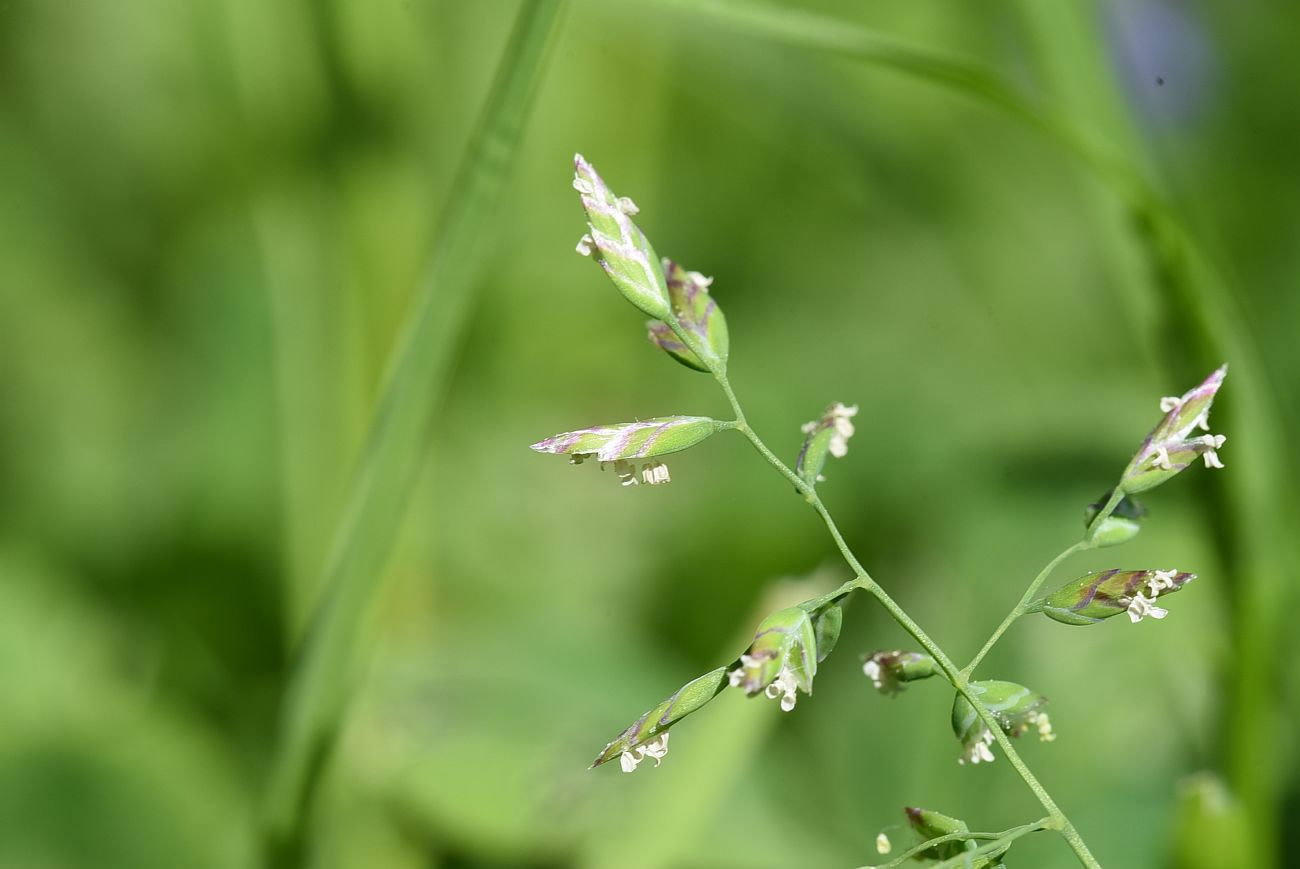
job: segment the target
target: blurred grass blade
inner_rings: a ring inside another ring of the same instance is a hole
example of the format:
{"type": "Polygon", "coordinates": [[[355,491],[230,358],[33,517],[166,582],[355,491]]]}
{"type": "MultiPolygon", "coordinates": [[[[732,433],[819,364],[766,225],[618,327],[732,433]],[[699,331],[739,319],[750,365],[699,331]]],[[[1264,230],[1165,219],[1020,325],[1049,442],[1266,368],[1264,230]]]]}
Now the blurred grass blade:
{"type": "Polygon", "coordinates": [[[527,0],[522,5],[490,93],[445,208],[429,267],[388,362],[385,386],[349,491],[345,512],[333,539],[321,598],[291,676],[263,808],[263,831],[270,850],[291,861],[313,781],[325,762],[348,692],[360,627],[377,590],[418,471],[455,342],[468,311],[476,269],[487,246],[488,225],[501,198],[510,162],[519,144],[534,89],[542,69],[546,47],[557,20],[562,0],[527,0]]]}
{"type": "Polygon", "coordinates": [[[1000,72],[970,58],[915,43],[828,16],[799,9],[746,0],[652,0],[661,6],[715,19],[720,26],[784,44],[836,55],[909,75],[997,107],[1052,138],[1099,173],[1131,203],[1153,198],[1143,179],[1113,147],[1071,124],[1068,120],[1037,105],[1000,72]]]}
{"type": "Polygon", "coordinates": [[[969,59],[912,43],[902,39],[828,16],[795,8],[741,0],[654,0],[659,6],[678,7],[693,14],[713,17],[723,26],[791,45],[831,52],[900,71],[971,94],[1037,121],[1039,114],[1018,91],[995,72],[969,59]]]}

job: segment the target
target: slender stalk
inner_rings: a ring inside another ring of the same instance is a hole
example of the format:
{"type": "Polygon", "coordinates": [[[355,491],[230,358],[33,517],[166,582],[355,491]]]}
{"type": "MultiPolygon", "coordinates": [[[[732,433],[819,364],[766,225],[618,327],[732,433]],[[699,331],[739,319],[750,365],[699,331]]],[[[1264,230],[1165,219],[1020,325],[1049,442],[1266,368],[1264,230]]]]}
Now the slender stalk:
{"type": "Polygon", "coordinates": [[[1124,497],[1124,492],[1121,486],[1117,485],[1112,491],[1106,502],[1089,524],[1085,533],[1084,540],[1088,547],[1092,546],[1103,522],[1112,514],[1124,497]]]}
{"type": "Polygon", "coordinates": [[[1034,824],[1028,824],[1008,831],[1006,835],[999,839],[982,845],[975,849],[948,859],[936,865],[932,869],[960,869],[971,866],[974,858],[990,855],[1003,849],[1018,839],[1031,833],[1050,828],[1050,826],[1044,826],[1040,823],[1034,824]]]}
{"type": "Polygon", "coordinates": [[[1073,554],[1088,548],[1089,544],[1085,541],[1079,541],[1068,547],[1051,560],[1039,573],[1030,584],[1017,604],[1008,614],[971,661],[962,671],[963,677],[969,677],[978,665],[999,640],[1012,623],[1024,614],[1027,607],[1040,587],[1059,564],[1073,554]]]}
{"type": "Polygon", "coordinates": [[[737,428],[769,463],[792,482],[821,517],[842,555],[857,577],[858,585],[877,599],[891,615],[934,659],[945,677],[972,706],[993,735],[1014,768],[1048,813],[1082,864],[1093,869],[1100,869],[1100,865],[1092,855],[1074,826],[1020,757],[1015,748],[996,720],[970,688],[967,680],[942,649],[871,577],[851,550],[826,507],[814,489],[802,480],[779,459],[744,420],[743,412],[729,385],[725,385],[725,375],[718,375],[740,421],[737,428]]]}
{"type": "MultiPolygon", "coordinates": [[[[860,867],[860,869],[895,869],[925,851],[942,844],[956,841],[1003,840],[1012,841],[1025,833],[1054,828],[1054,820],[1049,816],[1030,824],[1026,824],[995,833],[979,832],[955,832],[939,836],[921,843],[900,854],[887,863],[866,867],[860,867]]],[[[974,853],[969,850],[966,855],[974,853]]]]}
{"type": "Polygon", "coordinates": [[[1121,487],[1116,486],[1112,491],[1107,501],[1089,524],[1082,540],[1066,548],[1047,564],[1030,584],[1015,607],[1011,610],[974,658],[962,671],[962,675],[968,678],[1013,622],[1025,614],[1026,609],[1041,586],[1060,563],[1073,554],[1092,548],[1095,544],[1095,539],[1103,521],[1110,516],[1125,496],[1121,487]]]}
{"type": "Polygon", "coordinates": [[[262,810],[263,859],[272,864],[302,865],[303,826],[319,774],[323,770],[349,694],[365,616],[378,591],[421,462],[454,345],[469,308],[475,272],[490,239],[490,223],[504,190],[507,171],[518,145],[561,0],[527,0],[522,5],[488,99],[449,198],[427,272],[390,359],[384,388],[330,551],[320,599],[290,678],[262,810]]]}
{"type": "MultiPolygon", "coordinates": [[[[772,452],[748,423],[743,409],[723,369],[719,368],[712,371],[736,415],[735,426],[767,462],[787,479],[821,517],[841,554],[856,576],[856,584],[875,597],[890,614],[925,650],[936,662],[945,678],[975,709],[1007,756],[1009,761],[1046,810],[1083,865],[1096,869],[1100,867],[1073,825],[1024,762],[996,720],[970,688],[967,680],[937,643],[872,578],[851,550],[830,513],[813,487],[802,479],[772,452]]],[[[694,336],[684,329],[674,316],[670,315],[666,322],[678,338],[701,358],[706,358],[694,336]]]]}
{"type": "MultiPolygon", "coordinates": [[[[1083,865],[1095,869],[1100,867],[1072,823],[1023,761],[996,719],[970,687],[967,679],[935,641],[872,578],[849,547],[833,518],[813,486],[803,480],[772,452],[748,423],[743,409],[722,367],[711,370],[736,414],[735,426],[767,462],[787,479],[820,516],[846,562],[855,573],[857,585],[875,597],[890,614],[931,656],[953,688],[968,701],[992,734],[1021,778],[1035,795],[1083,865]]],[[[682,327],[675,314],[670,313],[665,322],[679,339],[701,359],[707,358],[695,336],[682,327]]]]}

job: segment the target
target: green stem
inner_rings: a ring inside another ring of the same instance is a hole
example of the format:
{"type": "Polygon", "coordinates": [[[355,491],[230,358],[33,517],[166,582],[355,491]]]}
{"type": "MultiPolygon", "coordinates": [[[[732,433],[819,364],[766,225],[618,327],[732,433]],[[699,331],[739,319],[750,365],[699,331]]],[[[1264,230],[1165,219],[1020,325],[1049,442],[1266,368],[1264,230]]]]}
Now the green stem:
{"type": "MultiPolygon", "coordinates": [[[[934,640],[873,580],[849,547],[833,518],[812,485],[806,482],[775,455],[749,425],[746,416],[722,366],[711,370],[736,414],[735,426],[767,462],[787,479],[820,516],[846,562],[855,573],[857,585],[875,597],[890,614],[933,658],[945,677],[976,711],[1004,751],[1009,761],[1046,810],[1083,865],[1095,869],[1100,867],[1073,825],[1021,758],[995,718],[971,689],[966,678],[934,640]]],[[[695,336],[683,328],[676,316],[670,313],[665,322],[679,339],[701,359],[707,358],[695,336]]]]}
{"type": "Polygon", "coordinates": [[[972,866],[974,859],[999,852],[1021,837],[1042,830],[1051,828],[1050,823],[1046,825],[1040,822],[1012,829],[1004,836],[997,840],[989,842],[975,849],[948,859],[936,865],[932,869],[959,869],[972,866]]]}
{"type": "MultiPolygon", "coordinates": [[[[1049,816],[1032,823],[1019,826],[995,833],[965,831],[946,834],[930,839],[915,846],[902,853],[887,863],[861,868],[862,869],[895,869],[921,853],[942,844],[957,841],[988,840],[1011,840],[1027,833],[1052,828],[1054,824],[1053,819],[1049,816]]],[[[967,851],[962,857],[973,855],[974,851],[967,851]]]]}
{"type": "Polygon", "coordinates": [[[428,437],[459,330],[468,313],[476,270],[490,244],[493,218],[504,192],[507,172],[518,145],[561,4],[560,0],[526,0],[521,7],[489,96],[447,202],[429,267],[389,360],[383,391],[329,552],[321,597],[289,678],[260,819],[265,863],[303,865],[303,829],[316,785],[327,760],[351,688],[352,673],[359,656],[363,622],[386,574],[384,570],[428,444],[428,437]]]}
{"type": "Polygon", "coordinates": [[[1030,584],[1015,607],[1011,610],[974,658],[962,671],[963,677],[969,677],[978,665],[999,640],[1012,623],[1025,613],[1027,607],[1037,591],[1058,565],[1071,555],[1088,548],[1089,544],[1085,540],[1073,544],[1061,552],[1044,567],[1030,584]]]}
{"type": "MultiPolygon", "coordinates": [[[[714,372],[737,415],[737,428],[769,463],[791,482],[821,517],[842,555],[857,577],[858,585],[877,599],[897,622],[933,657],[944,676],[973,707],[989,729],[1017,772],[1045,809],[1082,864],[1093,869],[1101,869],[1073,825],[1020,757],[1015,748],[994,717],[970,688],[966,678],[938,645],[870,576],[851,550],[830,514],[813,487],[802,480],[773,453],[747,423],[742,409],[723,372],[714,372]]],[[[691,347],[690,337],[678,325],[670,323],[679,336],[691,347]]]]}
{"type": "Polygon", "coordinates": [[[1074,553],[1092,548],[1095,544],[1096,536],[1103,521],[1110,516],[1123,498],[1125,492],[1117,485],[1102,508],[1090,522],[1081,541],[1075,543],[1061,552],[1044,567],[1030,584],[1015,607],[1011,610],[974,658],[962,671],[962,675],[968,678],[1013,622],[1024,615],[1029,604],[1041,586],[1059,564],[1074,553]]]}
{"type": "Polygon", "coordinates": [[[1110,517],[1125,495],[1121,486],[1117,485],[1112,491],[1100,512],[1096,514],[1086,529],[1084,540],[1088,547],[1092,546],[1103,522],[1110,517]]]}

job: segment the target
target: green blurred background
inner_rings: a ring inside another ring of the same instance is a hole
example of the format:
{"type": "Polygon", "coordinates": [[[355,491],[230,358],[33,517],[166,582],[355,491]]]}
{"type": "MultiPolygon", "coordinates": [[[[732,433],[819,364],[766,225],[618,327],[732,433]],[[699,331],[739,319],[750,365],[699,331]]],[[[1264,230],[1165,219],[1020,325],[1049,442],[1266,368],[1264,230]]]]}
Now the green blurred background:
{"type": "MultiPolygon", "coordinates": [[[[716,385],[650,348],[639,317],[573,248],[584,222],[569,180],[578,149],[643,210],[638,219],[660,252],[711,275],[732,332],[731,376],[757,430],[792,460],[803,423],[834,399],[862,406],[849,455],[831,465],[822,494],[870,570],[959,661],[970,657],[1040,566],[1080,532],[1083,506],[1104,492],[1158,415],[1158,397],[1185,391],[1221,360],[1233,365],[1215,415],[1227,471],[1192,471],[1150,495],[1147,528],[1128,548],[1088,554],[1062,570],[1174,566],[1201,574],[1165,621],[1078,630],[1037,618],[1018,623],[981,671],[1049,694],[1059,740],[1023,752],[1107,867],[1300,866],[1286,828],[1300,822],[1296,645],[1285,626],[1297,603],[1294,433],[1298,397],[1300,18],[1288,4],[1131,1],[702,3],[573,1],[556,16],[519,147],[494,150],[510,164],[473,249],[434,242],[458,218],[455,178],[481,164],[471,137],[520,4],[442,0],[3,0],[0,21],[0,867],[34,867],[850,867],[872,862],[880,829],[904,845],[902,805],[925,805],[998,830],[1042,815],[1007,763],[959,768],[942,685],[924,682],[891,702],[870,691],[857,655],[908,641],[877,605],[855,599],[840,646],[794,714],[728,693],[679,727],[665,766],[629,776],[585,767],[608,738],[687,679],[732,659],[765,612],[850,578],[816,518],[736,435],[721,435],[674,460],[672,485],[621,490],[610,475],[531,453],[526,444],[570,427],[674,413],[725,415],[716,385]],[[444,359],[396,411],[423,419],[397,537],[337,616],[361,625],[327,678],[346,699],[287,847],[264,830],[286,693],[386,386],[390,353],[426,300],[444,359]],[[967,61],[911,63],[868,31],[967,61]],[[445,285],[426,279],[438,256],[465,260],[445,285]]],[[[1042,834],[1016,846],[1012,867],[1074,866],[1063,842],[1042,834]]]]}

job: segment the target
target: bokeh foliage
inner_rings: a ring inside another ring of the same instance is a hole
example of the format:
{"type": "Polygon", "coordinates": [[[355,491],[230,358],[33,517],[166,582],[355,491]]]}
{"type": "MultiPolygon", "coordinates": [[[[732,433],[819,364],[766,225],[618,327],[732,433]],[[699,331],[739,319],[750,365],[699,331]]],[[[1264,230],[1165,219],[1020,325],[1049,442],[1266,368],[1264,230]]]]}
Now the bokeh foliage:
{"type": "MultiPolygon", "coordinates": [[[[558,30],[462,329],[457,330],[424,465],[354,657],[362,673],[308,822],[307,860],[314,866],[734,867],[862,865],[905,804],[933,806],[989,830],[1038,816],[1006,764],[959,769],[939,681],[921,682],[890,703],[871,692],[854,654],[905,642],[878,607],[854,601],[839,646],[794,714],[726,693],[678,729],[665,766],[629,776],[584,767],[609,736],[687,679],[729,661],[763,615],[847,580],[815,518],[734,436],[723,433],[674,461],[672,485],[623,491],[607,474],[534,455],[526,445],[557,430],[669,414],[726,415],[712,383],[677,366],[645,341],[642,320],[573,249],[584,223],[568,181],[577,149],[642,209],[637,219],[661,253],[712,276],[731,331],[730,371],[754,425],[791,462],[806,422],[834,399],[861,405],[857,436],[821,491],[873,573],[958,659],[974,651],[1040,565],[1070,539],[1156,417],[1156,398],[1183,391],[1221,360],[1234,366],[1215,413],[1227,472],[1183,477],[1151,494],[1143,535],[1122,550],[1089,553],[1076,570],[1177,566],[1201,577],[1162,623],[1074,631],[1040,618],[1018,623],[981,672],[1041,688],[1060,739],[1024,752],[1106,865],[1281,865],[1281,831],[1296,820],[1296,647],[1280,619],[1296,603],[1295,464],[1286,447],[1296,418],[1300,311],[1294,81],[1300,20],[1276,3],[1242,16],[1220,4],[1041,2],[958,4],[571,2],[558,30]]],[[[504,0],[216,0],[8,1],[0,13],[0,791],[0,866],[246,866],[261,859],[258,824],[284,694],[385,377],[518,5],[504,0]]],[[[1016,846],[1025,866],[1071,866],[1065,846],[1039,835],[1016,846]]]]}

